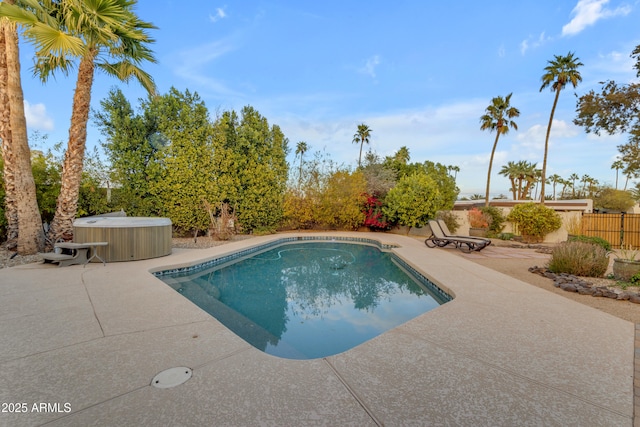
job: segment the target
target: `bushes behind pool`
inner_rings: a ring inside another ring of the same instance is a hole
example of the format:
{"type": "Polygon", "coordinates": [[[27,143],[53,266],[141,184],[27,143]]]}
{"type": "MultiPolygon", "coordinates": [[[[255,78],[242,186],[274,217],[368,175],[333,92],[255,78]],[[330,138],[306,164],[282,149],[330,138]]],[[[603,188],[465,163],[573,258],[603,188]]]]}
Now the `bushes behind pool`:
{"type": "Polygon", "coordinates": [[[609,260],[608,251],[601,246],[596,244],[579,241],[571,241],[561,243],[553,249],[552,255],[548,265],[549,270],[554,273],[565,273],[578,276],[593,277],[603,277],[609,265],[609,260]]]}

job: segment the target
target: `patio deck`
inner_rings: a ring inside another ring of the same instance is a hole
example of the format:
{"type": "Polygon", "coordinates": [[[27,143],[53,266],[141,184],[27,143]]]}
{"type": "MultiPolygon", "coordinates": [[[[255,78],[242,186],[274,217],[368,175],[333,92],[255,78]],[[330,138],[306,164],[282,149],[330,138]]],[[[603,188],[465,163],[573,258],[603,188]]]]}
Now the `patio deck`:
{"type": "Polygon", "coordinates": [[[524,426],[528,425],[633,426],[634,324],[495,272],[445,250],[429,249],[416,238],[380,233],[322,233],[328,235],[367,237],[401,246],[394,250],[438,285],[456,296],[454,300],[344,353],[317,360],[288,360],[266,355],[248,344],[148,272],[163,266],[180,266],[276,239],[281,236],[264,236],[203,250],[176,250],[168,257],[131,262],[64,267],[34,264],[0,270],[0,391],[2,426],[174,425],[277,425],[423,425],[524,426]],[[166,390],[150,386],[153,376],[166,369],[179,366],[191,367],[194,376],[183,384],[166,390]],[[6,412],[9,403],[26,403],[26,412],[6,412]]]}

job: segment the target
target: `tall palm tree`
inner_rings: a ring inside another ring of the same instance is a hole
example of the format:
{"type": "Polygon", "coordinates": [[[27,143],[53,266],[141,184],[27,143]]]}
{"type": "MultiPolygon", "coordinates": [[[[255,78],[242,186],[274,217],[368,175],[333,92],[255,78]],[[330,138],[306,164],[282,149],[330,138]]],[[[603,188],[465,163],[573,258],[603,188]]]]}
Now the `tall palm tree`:
{"type": "Polygon", "coordinates": [[[579,177],[576,173],[572,173],[567,180],[571,182],[572,192],[572,198],[575,198],[575,183],[579,178],[579,177]]]}
{"type": "Polygon", "coordinates": [[[618,183],[619,171],[620,169],[624,169],[625,165],[621,159],[618,159],[612,163],[611,168],[616,170],[616,180],[615,188],[617,191],[618,187],[618,183]]]}
{"type": "Polygon", "coordinates": [[[592,179],[588,174],[584,174],[580,180],[581,183],[583,184],[581,194],[580,192],[580,197],[584,198],[586,195],[586,191],[587,185],[590,181],[592,179]]]}
{"type": "Polygon", "coordinates": [[[358,166],[361,167],[362,148],[364,143],[369,144],[372,130],[365,124],[361,124],[357,126],[357,131],[354,135],[352,143],[360,143],[360,152],[358,166]]]}
{"type": "Polygon", "coordinates": [[[570,52],[565,56],[554,55],[554,60],[549,60],[546,68],[545,66],[540,92],[549,86],[555,92],[555,96],[546,133],[542,171],[541,192],[541,203],[544,204],[545,198],[545,186],[549,139],[554,115],[560,93],[569,82],[575,88],[582,78],[578,68],[583,65],[576,56],[574,58],[574,53],[570,52]]]}
{"type": "Polygon", "coordinates": [[[50,240],[69,239],[73,236],[72,224],[76,214],[86,141],[88,116],[90,108],[91,92],[96,67],[108,74],[126,82],[133,78],[139,81],[151,94],[155,94],[155,85],[151,76],[138,66],[143,62],[156,62],[153,53],[146,45],[153,43],[146,30],[156,28],[150,23],[142,21],[133,12],[137,0],[105,0],[97,1],[75,0],[42,0],[38,2],[19,1],[19,7],[6,7],[3,15],[25,27],[25,35],[36,47],[36,72],[44,82],[57,70],[61,70],[66,74],[77,59],[78,63],[78,75],[74,94],[68,144],[63,165],[61,190],[57,201],[56,212],[49,231],[50,240]],[[38,4],[46,11],[43,15],[34,7],[38,4]]]}
{"type": "Polygon", "coordinates": [[[296,156],[300,155],[299,177],[299,184],[300,184],[302,177],[303,158],[304,154],[308,151],[308,145],[305,141],[301,141],[297,143],[296,148],[295,154],[296,156]]]}
{"type": "Polygon", "coordinates": [[[562,183],[562,179],[560,175],[556,174],[551,175],[547,181],[547,183],[548,183],[552,184],[553,192],[553,200],[557,200],[556,195],[556,188],[557,184],[562,183]]]}
{"type": "Polygon", "coordinates": [[[490,183],[492,166],[495,152],[500,135],[509,133],[509,128],[517,129],[517,125],[511,118],[519,117],[520,113],[518,109],[510,105],[510,101],[512,93],[503,98],[502,96],[494,97],[490,105],[486,108],[485,113],[480,119],[481,125],[481,130],[496,131],[496,136],[493,145],[491,153],[487,177],[485,206],[489,206],[490,183]]]}
{"type": "Polygon", "coordinates": [[[448,164],[447,169],[451,175],[451,171],[452,172],[454,173],[452,177],[453,177],[455,183],[457,177],[457,173],[460,172],[460,168],[458,166],[450,165],[449,165],[448,164]]]}
{"type": "MultiPolygon", "coordinates": [[[[34,254],[44,248],[44,233],[36,196],[36,189],[31,166],[31,157],[28,142],[21,81],[17,28],[15,23],[2,17],[0,24],[0,136],[2,140],[2,156],[4,163],[5,202],[8,225],[7,239],[10,246],[17,245],[17,252],[22,255],[34,254]]],[[[0,3],[0,7],[13,5],[14,0],[0,3]]]]}

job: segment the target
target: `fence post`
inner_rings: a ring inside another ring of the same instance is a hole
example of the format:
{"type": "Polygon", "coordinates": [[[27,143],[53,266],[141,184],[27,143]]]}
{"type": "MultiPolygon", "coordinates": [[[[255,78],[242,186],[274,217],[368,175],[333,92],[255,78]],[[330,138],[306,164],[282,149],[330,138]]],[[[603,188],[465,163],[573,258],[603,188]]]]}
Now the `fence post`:
{"type": "Polygon", "coordinates": [[[620,233],[620,245],[621,249],[624,249],[624,217],[625,213],[623,211],[621,214],[620,233]]]}

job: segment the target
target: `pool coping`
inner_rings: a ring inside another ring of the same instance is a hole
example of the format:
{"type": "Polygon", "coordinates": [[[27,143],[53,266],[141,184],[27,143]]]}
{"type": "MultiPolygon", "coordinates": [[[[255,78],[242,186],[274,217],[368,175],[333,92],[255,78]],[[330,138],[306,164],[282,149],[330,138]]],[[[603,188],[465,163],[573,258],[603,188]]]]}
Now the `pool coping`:
{"type": "Polygon", "coordinates": [[[313,236],[364,237],[399,246],[392,250],[441,288],[455,294],[455,299],[343,354],[307,361],[285,360],[263,354],[236,337],[217,322],[149,273],[168,266],[186,265],[200,259],[220,256],[283,236],[263,236],[202,250],[175,250],[170,256],[151,260],[59,268],[37,264],[0,270],[0,330],[6,344],[0,351],[0,377],[7,387],[0,390],[3,402],[52,402],[56,399],[71,403],[71,411],[0,414],[0,424],[23,425],[67,425],[106,424],[114,422],[197,425],[204,423],[257,425],[310,424],[326,425],[443,424],[507,425],[514,424],[572,424],[633,425],[633,384],[635,328],[633,324],[524,283],[440,249],[429,249],[417,238],[377,233],[318,233],[313,236]],[[171,390],[156,390],[149,383],[159,371],[176,366],[190,366],[194,378],[171,390]]]}

